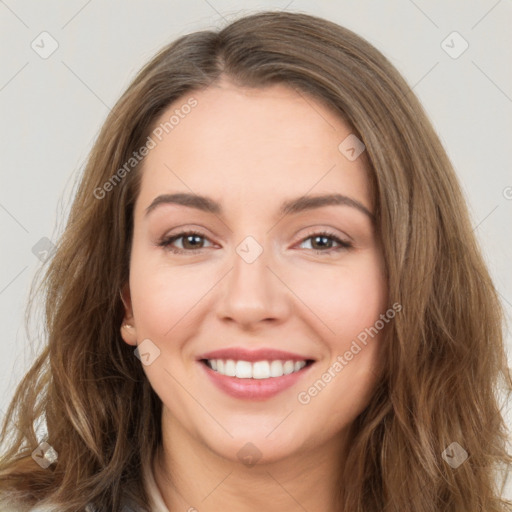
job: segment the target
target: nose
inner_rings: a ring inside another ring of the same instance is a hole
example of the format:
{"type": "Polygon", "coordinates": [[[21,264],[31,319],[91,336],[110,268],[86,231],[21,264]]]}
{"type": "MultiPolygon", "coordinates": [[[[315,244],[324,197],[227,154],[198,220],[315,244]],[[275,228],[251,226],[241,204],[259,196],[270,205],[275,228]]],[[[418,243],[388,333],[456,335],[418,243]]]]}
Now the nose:
{"type": "Polygon", "coordinates": [[[220,320],[234,322],[246,329],[255,327],[262,323],[272,322],[276,324],[283,322],[289,313],[289,290],[279,277],[279,272],[273,268],[271,255],[266,249],[253,260],[244,256],[243,252],[235,252],[232,259],[232,268],[225,277],[219,290],[220,296],[217,305],[217,315],[220,320]]]}

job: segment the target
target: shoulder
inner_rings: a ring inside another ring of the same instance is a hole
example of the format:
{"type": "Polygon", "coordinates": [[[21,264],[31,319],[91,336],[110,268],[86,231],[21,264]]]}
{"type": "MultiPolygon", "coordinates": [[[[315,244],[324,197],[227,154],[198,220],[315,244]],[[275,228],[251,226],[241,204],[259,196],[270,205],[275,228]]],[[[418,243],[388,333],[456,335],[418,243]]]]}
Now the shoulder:
{"type": "Polygon", "coordinates": [[[31,507],[12,500],[8,501],[4,500],[0,500],[0,511],[19,512],[56,512],[57,510],[56,508],[49,505],[45,506],[39,506],[31,507]]]}
{"type": "Polygon", "coordinates": [[[20,501],[11,494],[9,493],[5,493],[0,496],[0,511],[19,512],[55,512],[55,509],[52,510],[52,507],[46,506],[38,506],[32,507],[20,501]]]}
{"type": "MultiPolygon", "coordinates": [[[[152,512],[169,512],[163,501],[162,497],[154,479],[153,473],[151,468],[144,468],[143,475],[144,485],[147,491],[150,501],[148,505],[142,509],[130,499],[129,494],[126,490],[123,494],[121,505],[122,512],[148,512],[148,510],[152,512]]],[[[62,506],[54,504],[38,505],[32,507],[19,501],[11,494],[3,492],[0,496],[0,512],[60,512],[62,506]]],[[[83,509],[83,512],[100,512],[95,505],[91,503],[83,509]]]]}
{"type": "MultiPolygon", "coordinates": [[[[0,501],[0,510],[3,512],[8,510],[10,512],[58,512],[62,508],[57,505],[36,506],[31,508],[11,502],[7,503],[4,501],[0,501]],[[6,506],[9,508],[4,508],[6,506]]],[[[122,507],[123,512],[144,512],[146,511],[141,511],[139,507],[129,499],[125,499],[122,503],[122,507]]],[[[83,512],[99,512],[99,510],[90,503],[84,510],[83,512]]]]}

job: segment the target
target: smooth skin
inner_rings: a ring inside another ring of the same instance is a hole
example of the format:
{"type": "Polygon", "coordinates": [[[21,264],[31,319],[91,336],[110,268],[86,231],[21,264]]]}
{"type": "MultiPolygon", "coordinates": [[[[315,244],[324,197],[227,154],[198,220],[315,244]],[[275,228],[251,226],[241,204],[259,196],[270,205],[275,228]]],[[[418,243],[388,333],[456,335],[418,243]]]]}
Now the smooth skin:
{"type": "Polygon", "coordinates": [[[128,327],[120,328],[125,343],[135,346],[148,338],[161,352],[144,370],[153,388],[162,401],[163,448],[153,467],[155,479],[169,510],[185,510],[194,507],[200,512],[237,511],[339,511],[335,498],[346,453],[350,449],[347,432],[356,417],[365,409],[377,385],[383,340],[381,331],[307,404],[300,403],[297,396],[315,383],[366,327],[371,327],[388,308],[383,256],[371,217],[350,205],[331,205],[279,217],[278,210],[283,201],[304,196],[338,193],[351,197],[373,213],[365,154],[351,162],[337,147],[352,131],[329,107],[282,84],[262,89],[241,88],[223,79],[219,84],[190,94],[172,104],[156,123],[165,121],[193,95],[198,104],[145,156],[140,193],[136,201],[129,281],[123,291],[128,327]],[[272,398],[261,401],[235,399],[212,385],[196,358],[207,351],[236,346],[251,348],[273,347],[316,359],[306,378],[272,398]],[[179,192],[205,195],[222,204],[222,215],[175,204],[161,204],[145,216],[145,211],[157,196],[179,192]],[[248,235],[255,239],[264,252],[249,264],[235,250],[248,235]],[[253,450],[251,442],[262,456],[253,467],[246,465],[238,455],[253,450]],[[201,232],[201,236],[182,236],[166,247],[158,243],[189,229],[201,232]],[[332,239],[314,235],[325,230],[354,245],[347,249],[332,239]]]}

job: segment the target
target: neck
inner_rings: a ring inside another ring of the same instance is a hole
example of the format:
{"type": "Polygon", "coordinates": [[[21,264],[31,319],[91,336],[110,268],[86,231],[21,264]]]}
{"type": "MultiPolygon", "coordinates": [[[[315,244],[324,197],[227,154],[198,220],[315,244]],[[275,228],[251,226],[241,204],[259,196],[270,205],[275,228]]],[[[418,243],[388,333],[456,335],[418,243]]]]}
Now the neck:
{"type": "Polygon", "coordinates": [[[340,480],[346,445],[346,431],[340,434],[339,439],[331,440],[327,444],[292,454],[281,460],[248,466],[236,458],[232,459],[221,456],[175,423],[163,421],[163,442],[158,456],[153,465],[155,480],[169,511],[180,510],[194,512],[216,512],[227,508],[241,512],[267,511],[314,512],[339,512],[340,506],[338,501],[340,480]]]}

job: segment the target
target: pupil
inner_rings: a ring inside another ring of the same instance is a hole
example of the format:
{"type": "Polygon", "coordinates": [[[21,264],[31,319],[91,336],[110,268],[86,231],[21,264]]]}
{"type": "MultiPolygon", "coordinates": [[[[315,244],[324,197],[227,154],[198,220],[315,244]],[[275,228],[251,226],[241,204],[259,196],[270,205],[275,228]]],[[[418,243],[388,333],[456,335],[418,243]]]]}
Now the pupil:
{"type": "MultiPolygon", "coordinates": [[[[187,243],[190,243],[190,240],[194,240],[195,239],[196,241],[201,238],[200,237],[196,235],[188,235],[186,238],[187,243]]],[[[191,245],[194,247],[194,244],[193,241],[191,245]]]]}
{"type": "Polygon", "coordinates": [[[323,245],[321,242],[320,245],[321,246],[325,247],[326,246],[325,241],[329,239],[328,238],[324,236],[318,236],[314,239],[316,243],[318,240],[322,240],[324,241],[323,245]]]}

